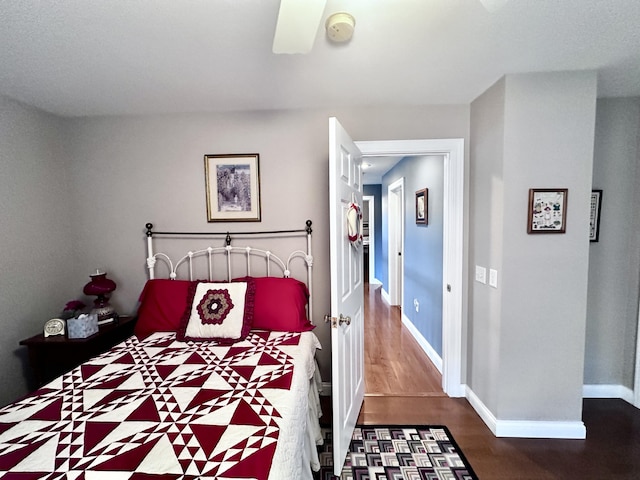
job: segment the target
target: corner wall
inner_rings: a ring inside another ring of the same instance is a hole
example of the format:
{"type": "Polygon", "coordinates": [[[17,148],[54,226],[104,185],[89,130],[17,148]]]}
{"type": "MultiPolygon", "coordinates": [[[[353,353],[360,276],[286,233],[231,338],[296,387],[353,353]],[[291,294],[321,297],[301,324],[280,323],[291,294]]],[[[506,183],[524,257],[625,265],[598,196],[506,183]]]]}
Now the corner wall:
{"type": "Polygon", "coordinates": [[[3,405],[26,393],[28,386],[27,378],[32,378],[25,347],[19,347],[19,341],[42,332],[45,321],[60,314],[67,301],[77,298],[77,286],[70,281],[76,268],[73,229],[77,226],[71,208],[71,196],[75,186],[69,180],[69,163],[65,148],[68,141],[63,121],[59,118],[28,107],[0,95],[0,244],[2,248],[0,259],[0,323],[3,333],[0,339],[0,404],[3,405]]]}
{"type": "Polygon", "coordinates": [[[638,293],[640,289],[640,217],[637,210],[640,200],[640,98],[598,99],[597,106],[593,179],[593,188],[603,190],[599,241],[591,243],[589,249],[589,290],[588,299],[584,382],[586,396],[622,397],[632,402],[634,383],[634,365],[638,320],[638,293]]]}
{"type": "Polygon", "coordinates": [[[475,186],[469,215],[474,221],[470,235],[471,271],[475,265],[498,269],[498,290],[471,279],[470,322],[473,326],[470,336],[471,360],[468,381],[475,403],[484,407],[484,417],[497,435],[581,438],[585,434],[581,418],[589,252],[588,232],[596,100],[596,74],[592,72],[562,72],[558,73],[508,75],[472,104],[471,184],[475,186]],[[526,234],[529,188],[569,188],[566,234],[526,234]],[[502,153],[502,157],[492,158],[492,152],[502,153]],[[476,220],[476,214],[488,221],[476,220]]]}

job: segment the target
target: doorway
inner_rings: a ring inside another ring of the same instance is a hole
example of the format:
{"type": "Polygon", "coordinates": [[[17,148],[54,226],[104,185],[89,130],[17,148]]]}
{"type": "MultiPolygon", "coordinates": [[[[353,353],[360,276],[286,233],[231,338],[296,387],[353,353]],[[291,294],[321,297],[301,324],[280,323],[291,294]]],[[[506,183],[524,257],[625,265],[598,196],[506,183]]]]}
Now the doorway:
{"type": "MultiPolygon", "coordinates": [[[[444,184],[443,215],[444,219],[443,236],[443,300],[442,389],[451,397],[464,397],[464,387],[461,382],[462,352],[462,313],[463,271],[463,211],[464,189],[464,139],[447,139],[445,140],[420,140],[355,142],[364,157],[441,155],[444,162],[444,184]]],[[[397,293],[398,304],[402,306],[402,295],[397,293]]]]}
{"type": "Polygon", "coordinates": [[[375,196],[371,195],[363,195],[363,215],[364,217],[363,234],[364,239],[363,243],[365,258],[364,257],[365,267],[365,282],[372,283],[379,283],[375,274],[375,261],[377,244],[375,235],[376,229],[376,224],[375,219],[376,215],[375,196]]]}

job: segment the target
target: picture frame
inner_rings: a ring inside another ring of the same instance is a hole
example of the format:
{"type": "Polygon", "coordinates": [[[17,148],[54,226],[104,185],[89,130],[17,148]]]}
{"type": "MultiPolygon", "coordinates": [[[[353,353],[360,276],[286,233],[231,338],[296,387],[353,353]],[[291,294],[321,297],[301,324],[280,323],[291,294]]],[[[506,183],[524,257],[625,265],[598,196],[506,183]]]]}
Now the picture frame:
{"type": "Polygon", "coordinates": [[[421,224],[428,225],[428,189],[424,188],[415,192],[415,202],[416,224],[421,224]]]}
{"type": "Polygon", "coordinates": [[[216,155],[209,154],[204,156],[206,195],[207,222],[261,222],[260,176],[259,171],[259,154],[238,154],[216,155]]]}
{"type": "Polygon", "coordinates": [[[600,219],[602,199],[602,190],[596,189],[597,190],[592,190],[590,204],[590,223],[589,238],[590,242],[599,242],[600,219]]]}
{"type": "Polygon", "coordinates": [[[557,233],[562,234],[566,233],[566,224],[568,193],[568,189],[564,188],[547,188],[539,189],[533,188],[529,190],[529,200],[527,230],[528,234],[549,233],[557,233]]]}

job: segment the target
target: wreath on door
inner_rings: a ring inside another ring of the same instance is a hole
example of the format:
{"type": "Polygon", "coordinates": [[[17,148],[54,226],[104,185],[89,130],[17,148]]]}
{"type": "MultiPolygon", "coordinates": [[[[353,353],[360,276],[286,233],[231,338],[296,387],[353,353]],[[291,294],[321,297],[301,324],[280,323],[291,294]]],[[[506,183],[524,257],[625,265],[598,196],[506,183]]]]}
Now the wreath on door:
{"type": "Polygon", "coordinates": [[[356,202],[351,202],[348,209],[346,217],[347,219],[347,231],[348,239],[355,248],[359,247],[363,242],[363,219],[361,207],[356,202]]]}

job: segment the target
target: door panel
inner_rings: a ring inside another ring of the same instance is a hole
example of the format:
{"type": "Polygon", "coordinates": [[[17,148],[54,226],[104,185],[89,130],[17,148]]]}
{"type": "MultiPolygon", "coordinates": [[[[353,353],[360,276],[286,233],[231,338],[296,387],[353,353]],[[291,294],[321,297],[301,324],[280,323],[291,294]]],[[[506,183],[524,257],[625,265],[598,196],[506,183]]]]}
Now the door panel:
{"type": "Polygon", "coordinates": [[[347,212],[352,201],[362,206],[361,164],[362,155],[347,133],[335,118],[330,118],[329,124],[330,158],[330,220],[331,310],[332,323],[331,328],[332,363],[333,431],[334,475],[339,476],[348,450],[351,438],[364,397],[364,353],[363,258],[362,245],[355,247],[349,242],[347,232],[347,212]],[[348,317],[348,321],[341,320],[348,317]]]}

